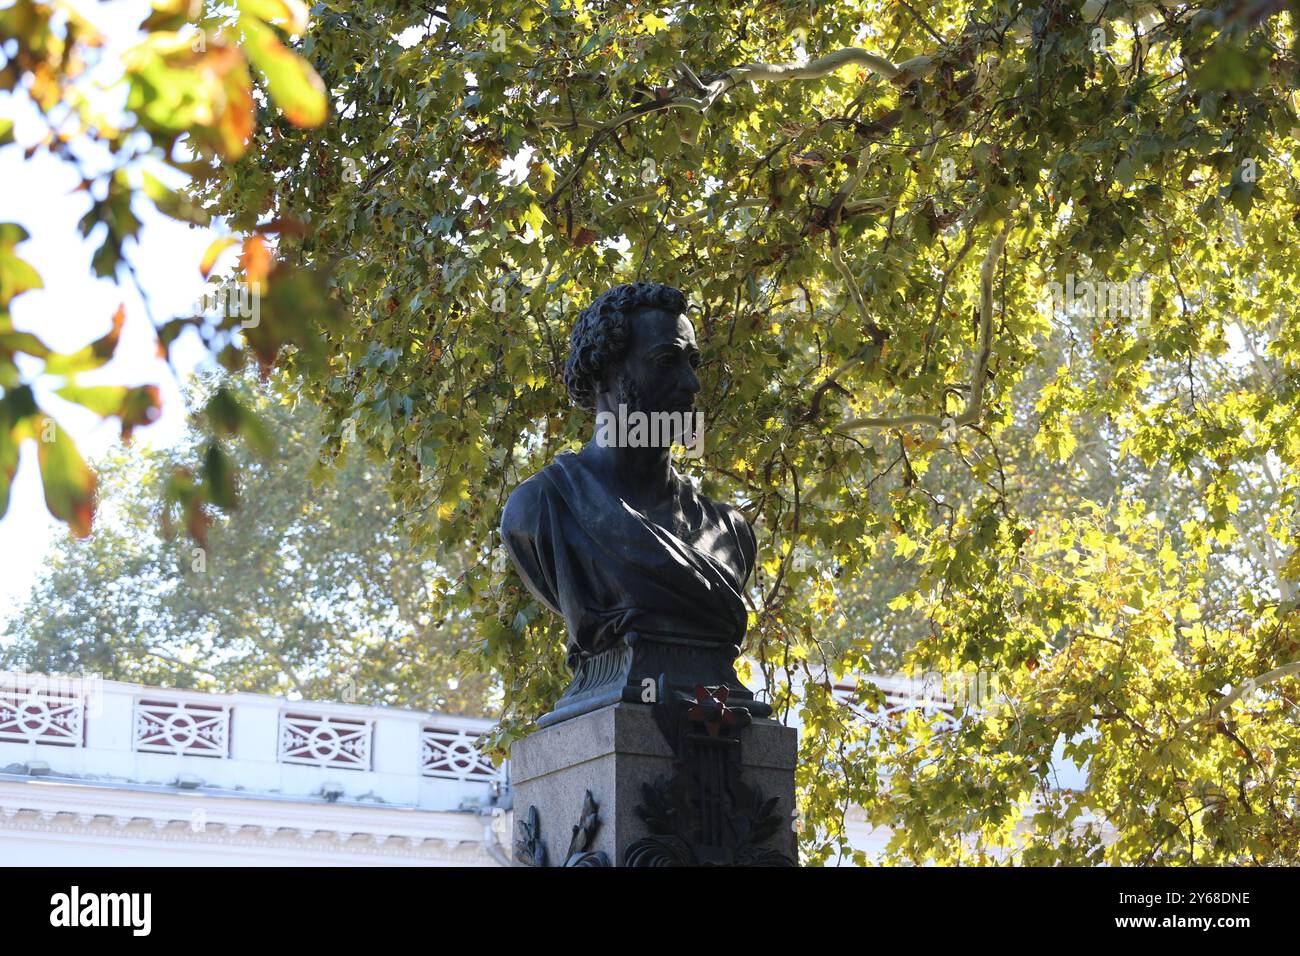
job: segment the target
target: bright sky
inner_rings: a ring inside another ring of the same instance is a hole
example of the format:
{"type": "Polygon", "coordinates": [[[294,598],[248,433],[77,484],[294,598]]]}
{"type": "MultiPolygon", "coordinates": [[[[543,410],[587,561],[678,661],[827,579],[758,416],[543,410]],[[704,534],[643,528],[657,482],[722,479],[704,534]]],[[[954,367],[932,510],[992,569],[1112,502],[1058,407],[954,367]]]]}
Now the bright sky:
{"type": "MultiPolygon", "coordinates": [[[[155,340],[145,307],[128,279],[121,285],[94,276],[90,260],[101,238],[99,230],[83,241],[77,224],[92,202],[85,193],[72,193],[79,181],[77,173],[43,151],[27,161],[22,149],[44,136],[45,126],[25,98],[0,93],[0,115],[15,120],[15,144],[0,149],[0,222],[20,222],[32,236],[16,251],[42,275],[45,288],[20,295],[10,305],[16,327],[38,334],[47,345],[59,351],[72,351],[105,334],[118,304],[125,304],[127,317],[115,358],[102,369],[78,379],[87,384],[158,384],[163,392],[163,415],[156,423],[136,431],[135,442],[161,447],[176,441],[184,431],[185,414],[176,378],[155,355],[155,340]]],[[[205,286],[198,269],[199,259],[217,232],[188,226],[158,214],[148,200],[138,200],[133,210],[143,223],[139,244],[128,244],[126,253],[138,272],[158,321],[191,313],[205,286]]],[[[46,512],[34,450],[30,443],[23,450],[8,510],[0,523],[0,621],[27,596],[48,545],[67,531],[46,512]]],[[[120,441],[117,419],[100,421],[96,416],[49,395],[57,379],[37,382],[38,400],[74,438],[89,462],[120,441]]],[[[107,35],[103,77],[111,77],[120,52],[135,41],[135,28],[147,13],[148,3],[137,0],[99,4],[81,1],[72,3],[107,35]]],[[[197,338],[181,338],[172,353],[181,375],[188,375],[206,356],[197,338]]],[[[174,174],[164,180],[174,186],[179,182],[174,174]]]]}

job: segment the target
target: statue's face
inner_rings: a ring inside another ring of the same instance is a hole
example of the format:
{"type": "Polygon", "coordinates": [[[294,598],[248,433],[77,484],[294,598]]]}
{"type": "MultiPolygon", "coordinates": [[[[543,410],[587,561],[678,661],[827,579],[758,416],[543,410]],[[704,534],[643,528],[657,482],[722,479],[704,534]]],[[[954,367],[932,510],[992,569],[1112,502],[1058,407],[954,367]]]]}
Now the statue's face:
{"type": "Polygon", "coordinates": [[[700,359],[693,326],[685,316],[654,308],[637,310],[631,317],[631,335],[627,353],[622,362],[607,372],[602,396],[607,407],[614,411],[621,402],[629,411],[658,412],[685,412],[691,410],[700,385],[695,371],[700,359]]]}

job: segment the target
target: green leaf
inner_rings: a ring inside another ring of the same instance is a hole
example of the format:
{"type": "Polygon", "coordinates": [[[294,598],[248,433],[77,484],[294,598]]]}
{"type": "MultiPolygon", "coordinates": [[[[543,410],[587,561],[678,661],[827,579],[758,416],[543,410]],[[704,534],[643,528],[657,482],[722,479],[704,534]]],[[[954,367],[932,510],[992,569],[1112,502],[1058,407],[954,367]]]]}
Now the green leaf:
{"type": "Polygon", "coordinates": [[[104,365],[114,356],[125,319],[125,307],[120,305],[112,317],[110,331],[104,336],[74,353],[60,354],[51,354],[46,361],[45,370],[48,374],[68,376],[98,368],[104,365]]]}
{"type": "Polygon", "coordinates": [[[0,353],[7,353],[22,352],[40,358],[45,358],[52,354],[50,349],[36,336],[30,333],[10,331],[12,332],[0,332],[0,353]]]}
{"type": "Polygon", "coordinates": [[[236,486],[233,465],[229,458],[215,442],[208,447],[203,463],[202,477],[208,500],[213,504],[225,510],[234,509],[236,502],[236,486]]]}
{"type": "Polygon", "coordinates": [[[73,383],[69,383],[55,390],[58,396],[88,409],[101,417],[119,414],[128,389],[120,385],[100,385],[84,386],[73,383]]]}
{"type": "Polygon", "coordinates": [[[286,31],[292,34],[302,33],[308,23],[308,8],[299,0],[238,0],[238,6],[241,11],[256,17],[264,21],[282,26],[286,31]]]}
{"type": "Polygon", "coordinates": [[[39,273],[28,263],[15,254],[13,246],[29,238],[25,228],[13,223],[0,224],[0,307],[6,307],[14,297],[24,292],[42,288],[43,284],[39,273]]]}
{"type": "Polygon", "coordinates": [[[96,477],[82,458],[73,441],[52,419],[44,418],[36,426],[38,457],[47,508],[53,516],[66,523],[74,535],[84,538],[90,534],[95,510],[96,477]]]}
{"type": "Polygon", "coordinates": [[[1255,89],[1267,74],[1267,67],[1256,52],[1243,50],[1230,39],[1224,38],[1212,46],[1194,77],[1194,87],[1200,91],[1215,90],[1246,91],[1255,89]]]}
{"type": "Polygon", "coordinates": [[[160,211],[173,218],[198,225],[205,226],[211,222],[211,215],[205,209],[182,194],[169,188],[154,176],[147,171],[143,173],[144,190],[160,211]]]}
{"type": "Polygon", "coordinates": [[[327,113],[327,101],[324,85],[316,73],[306,61],[283,46],[272,29],[261,21],[251,16],[240,16],[239,23],[243,34],[245,51],[265,81],[272,99],[290,122],[299,127],[314,127],[323,122],[327,113]]]}

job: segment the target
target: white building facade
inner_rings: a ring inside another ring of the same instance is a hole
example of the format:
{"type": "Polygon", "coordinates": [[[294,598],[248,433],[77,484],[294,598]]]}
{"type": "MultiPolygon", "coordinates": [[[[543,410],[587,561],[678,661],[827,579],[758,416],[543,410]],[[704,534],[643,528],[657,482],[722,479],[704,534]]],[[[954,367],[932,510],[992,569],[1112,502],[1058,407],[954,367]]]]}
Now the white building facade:
{"type": "Polygon", "coordinates": [[[495,768],[474,745],[492,720],[348,704],[293,701],[261,694],[207,694],[112,681],[0,672],[0,864],[61,866],[238,865],[496,866],[509,864],[508,767],[495,768]]]}

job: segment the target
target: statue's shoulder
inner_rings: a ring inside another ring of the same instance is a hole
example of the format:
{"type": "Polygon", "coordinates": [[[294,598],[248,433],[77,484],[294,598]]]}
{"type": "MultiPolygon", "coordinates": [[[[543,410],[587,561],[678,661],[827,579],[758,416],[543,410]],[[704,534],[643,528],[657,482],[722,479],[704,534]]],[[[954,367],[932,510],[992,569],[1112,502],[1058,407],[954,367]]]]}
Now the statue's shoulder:
{"type": "Polygon", "coordinates": [[[550,493],[553,486],[550,477],[571,464],[567,460],[561,461],[565,456],[572,456],[571,451],[562,453],[536,473],[518,485],[509,495],[502,513],[501,529],[520,529],[529,525],[536,514],[546,495],[550,493]]]}
{"type": "Polygon", "coordinates": [[[757,552],[757,542],[755,529],[740,509],[728,503],[710,498],[697,492],[698,499],[707,504],[707,508],[715,516],[715,520],[733,532],[744,567],[745,578],[754,565],[757,552]]]}
{"type": "Polygon", "coordinates": [[[737,531],[741,535],[753,540],[755,536],[753,527],[740,509],[728,503],[707,497],[702,494],[698,496],[703,500],[707,501],[720,517],[729,522],[737,531]]]}
{"type": "Polygon", "coordinates": [[[757,556],[757,540],[754,528],[739,508],[723,502],[715,502],[714,505],[719,514],[733,533],[739,561],[738,576],[742,584],[748,579],[754,568],[757,556]]]}
{"type": "Polygon", "coordinates": [[[502,512],[501,521],[501,531],[521,529],[526,526],[531,516],[535,515],[545,492],[545,481],[540,471],[518,485],[509,495],[502,512]]]}
{"type": "Polygon", "coordinates": [[[749,541],[751,552],[756,545],[756,535],[752,525],[740,509],[732,505],[724,503],[718,503],[718,507],[727,515],[741,538],[749,541]]]}

